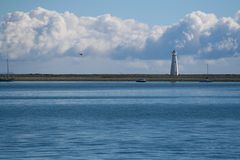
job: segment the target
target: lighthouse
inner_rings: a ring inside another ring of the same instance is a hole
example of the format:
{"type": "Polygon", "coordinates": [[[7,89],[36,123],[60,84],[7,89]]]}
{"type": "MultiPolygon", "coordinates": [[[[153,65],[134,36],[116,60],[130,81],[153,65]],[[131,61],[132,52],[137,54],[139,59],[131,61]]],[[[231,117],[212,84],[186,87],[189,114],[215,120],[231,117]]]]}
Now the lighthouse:
{"type": "Polygon", "coordinates": [[[174,49],[172,52],[172,59],[171,66],[170,75],[175,76],[177,76],[179,74],[178,69],[178,64],[176,52],[174,49]]]}

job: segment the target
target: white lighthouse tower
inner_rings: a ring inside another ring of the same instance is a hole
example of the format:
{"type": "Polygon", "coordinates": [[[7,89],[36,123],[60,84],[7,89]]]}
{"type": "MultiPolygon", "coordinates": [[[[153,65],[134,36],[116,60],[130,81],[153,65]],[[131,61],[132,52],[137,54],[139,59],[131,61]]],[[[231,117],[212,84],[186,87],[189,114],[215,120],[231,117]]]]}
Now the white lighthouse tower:
{"type": "Polygon", "coordinates": [[[179,75],[178,66],[178,64],[176,52],[174,49],[172,52],[172,59],[171,66],[170,75],[175,76],[179,75]]]}

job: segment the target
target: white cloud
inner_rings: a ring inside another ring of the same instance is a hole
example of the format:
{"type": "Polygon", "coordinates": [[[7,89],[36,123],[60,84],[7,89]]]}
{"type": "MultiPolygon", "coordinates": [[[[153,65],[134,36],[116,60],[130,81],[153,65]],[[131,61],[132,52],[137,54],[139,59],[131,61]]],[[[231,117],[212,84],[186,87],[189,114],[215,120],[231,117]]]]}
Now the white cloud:
{"type": "Polygon", "coordinates": [[[180,23],[180,25],[181,25],[185,24],[186,28],[190,31],[192,31],[196,33],[200,33],[210,29],[210,28],[214,27],[214,26],[217,22],[218,21],[216,16],[213,14],[208,14],[200,11],[196,11],[186,15],[184,18],[180,23]]]}
{"type": "Polygon", "coordinates": [[[238,44],[236,39],[230,38],[228,36],[228,38],[221,41],[217,44],[217,48],[220,50],[236,50],[238,48],[238,44]]]}
{"type": "Polygon", "coordinates": [[[113,50],[119,47],[128,48],[139,50],[143,49],[147,38],[150,33],[149,26],[143,23],[139,23],[132,19],[123,20],[119,18],[111,16],[109,14],[96,17],[79,17],[70,12],[59,13],[54,11],[50,11],[39,7],[29,12],[19,12],[9,13],[1,23],[0,34],[1,45],[0,48],[1,52],[5,53],[9,53],[10,57],[15,58],[30,54],[40,55],[49,54],[66,54],[69,52],[79,52],[83,50],[89,50],[98,54],[108,54],[113,50]]]}
{"type": "Polygon", "coordinates": [[[240,9],[235,15],[235,19],[240,25],[240,9]]]}
{"type": "Polygon", "coordinates": [[[4,54],[8,53],[11,58],[44,57],[72,56],[84,50],[86,56],[92,56],[107,57],[115,59],[164,59],[169,58],[169,53],[172,49],[176,48],[179,54],[183,56],[190,56],[196,58],[214,58],[231,57],[240,53],[240,48],[238,44],[240,43],[240,10],[236,13],[235,17],[225,17],[219,18],[212,14],[202,12],[198,11],[188,14],[178,22],[172,25],[166,26],[150,26],[146,24],[138,22],[133,19],[122,19],[108,14],[95,17],[86,17],[78,16],[69,12],[60,13],[39,7],[29,12],[15,12],[7,14],[1,22],[0,29],[0,53],[4,54]]]}

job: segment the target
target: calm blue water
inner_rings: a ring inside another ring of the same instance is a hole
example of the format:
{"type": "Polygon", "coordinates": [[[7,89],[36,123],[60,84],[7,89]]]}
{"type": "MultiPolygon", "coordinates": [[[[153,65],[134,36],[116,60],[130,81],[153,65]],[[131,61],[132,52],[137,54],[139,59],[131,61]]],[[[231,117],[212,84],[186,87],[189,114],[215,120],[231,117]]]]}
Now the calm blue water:
{"type": "Polygon", "coordinates": [[[0,159],[69,159],[88,159],[92,160],[97,159],[166,159],[190,160],[199,159],[205,160],[212,159],[240,159],[240,83],[209,83],[187,82],[176,83],[164,82],[149,82],[145,83],[127,82],[10,82],[12,83],[0,82],[0,159]]]}

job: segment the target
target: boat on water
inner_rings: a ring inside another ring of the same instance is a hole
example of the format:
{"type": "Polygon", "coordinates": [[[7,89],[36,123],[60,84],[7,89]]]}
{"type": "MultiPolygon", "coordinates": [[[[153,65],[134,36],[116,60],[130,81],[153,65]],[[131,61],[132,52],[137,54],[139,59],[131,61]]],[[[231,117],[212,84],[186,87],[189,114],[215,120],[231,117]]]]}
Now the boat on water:
{"type": "Polygon", "coordinates": [[[2,77],[0,74],[0,82],[10,82],[14,80],[12,76],[10,76],[9,71],[9,65],[8,54],[7,57],[6,61],[7,69],[7,73],[2,75],[2,77]]]}
{"type": "Polygon", "coordinates": [[[213,82],[213,81],[209,79],[208,74],[209,70],[208,65],[207,63],[207,77],[205,79],[198,81],[201,82],[213,82]]]}
{"type": "Polygon", "coordinates": [[[8,78],[6,79],[0,78],[0,82],[10,82],[15,80],[12,78],[8,78]]]}
{"type": "Polygon", "coordinates": [[[198,81],[201,82],[214,82],[211,80],[207,78],[209,77],[207,77],[203,80],[198,81]]]}
{"type": "Polygon", "coordinates": [[[142,78],[144,79],[139,79],[135,81],[137,82],[147,82],[146,79],[142,78]]]}

